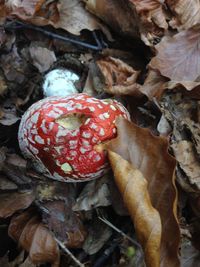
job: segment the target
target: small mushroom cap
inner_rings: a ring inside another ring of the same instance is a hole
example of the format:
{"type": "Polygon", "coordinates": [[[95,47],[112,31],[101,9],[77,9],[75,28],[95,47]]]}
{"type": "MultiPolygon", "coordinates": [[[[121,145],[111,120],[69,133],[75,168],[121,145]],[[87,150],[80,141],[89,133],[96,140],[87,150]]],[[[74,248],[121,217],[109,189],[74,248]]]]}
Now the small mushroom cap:
{"type": "Polygon", "coordinates": [[[43,89],[43,93],[45,97],[56,96],[68,96],[73,94],[78,93],[78,92],[75,86],[75,82],[79,80],[79,76],[75,73],[69,70],[65,69],[54,69],[46,74],[44,78],[43,89]]]}
{"type": "Polygon", "coordinates": [[[115,100],[100,100],[89,96],[85,94],[77,94],[66,97],[51,97],[41,100],[34,104],[27,110],[23,116],[20,124],[18,136],[20,148],[25,157],[29,158],[34,164],[37,170],[45,175],[58,180],[70,182],[71,181],[85,181],[94,179],[103,175],[108,168],[108,162],[104,151],[99,152],[94,149],[95,145],[99,144],[115,137],[116,133],[115,121],[118,116],[122,116],[128,119],[129,115],[124,106],[115,100]]]}

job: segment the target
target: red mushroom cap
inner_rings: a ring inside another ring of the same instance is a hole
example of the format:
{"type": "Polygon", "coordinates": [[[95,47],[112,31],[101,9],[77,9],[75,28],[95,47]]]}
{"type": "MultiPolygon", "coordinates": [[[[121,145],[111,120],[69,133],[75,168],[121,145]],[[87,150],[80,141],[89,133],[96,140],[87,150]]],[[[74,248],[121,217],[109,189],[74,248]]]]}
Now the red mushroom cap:
{"type": "Polygon", "coordinates": [[[63,181],[84,181],[91,180],[100,176],[107,170],[108,166],[105,153],[96,151],[94,146],[107,140],[113,139],[116,135],[115,119],[120,115],[125,118],[129,118],[129,114],[123,105],[114,100],[100,100],[89,96],[85,94],[78,94],[66,97],[49,97],[39,101],[31,106],[25,113],[22,118],[19,129],[18,137],[21,150],[24,156],[32,160],[37,170],[51,178],[63,181]]]}

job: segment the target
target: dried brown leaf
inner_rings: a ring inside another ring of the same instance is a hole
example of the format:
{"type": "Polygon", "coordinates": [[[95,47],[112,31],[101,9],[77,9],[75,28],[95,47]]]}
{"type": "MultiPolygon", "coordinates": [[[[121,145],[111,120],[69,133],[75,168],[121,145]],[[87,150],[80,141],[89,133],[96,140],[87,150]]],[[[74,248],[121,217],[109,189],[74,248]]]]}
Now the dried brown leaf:
{"type": "Polygon", "coordinates": [[[136,230],[138,238],[142,245],[145,252],[146,265],[149,267],[160,267],[160,253],[161,231],[161,223],[159,214],[157,210],[152,206],[151,202],[147,188],[147,182],[140,171],[137,169],[127,161],[117,154],[109,150],[108,153],[111,164],[114,174],[116,182],[121,193],[123,197],[124,202],[128,209],[136,230]]]}
{"type": "Polygon", "coordinates": [[[183,31],[177,34],[172,37],[164,37],[160,43],[156,46],[157,54],[150,62],[150,67],[159,71],[162,75],[167,77],[174,81],[193,82],[197,80],[199,76],[200,70],[200,49],[199,44],[200,36],[199,27],[198,27],[183,31]]]}
{"type": "Polygon", "coordinates": [[[118,0],[84,0],[85,4],[86,2],[86,7],[89,11],[97,16],[108,25],[116,32],[123,35],[127,35],[133,37],[139,37],[138,26],[134,15],[132,11],[128,6],[127,4],[124,4],[124,1],[118,0]]]}
{"type": "Polygon", "coordinates": [[[52,267],[59,267],[59,260],[60,256],[58,247],[56,242],[49,230],[41,223],[40,219],[31,212],[27,211],[23,213],[12,218],[11,222],[9,226],[9,234],[13,239],[17,241],[22,248],[29,252],[29,256],[31,260],[34,264],[39,264],[48,262],[52,263],[52,267]]]}
{"type": "Polygon", "coordinates": [[[91,30],[100,29],[104,30],[107,35],[110,36],[108,29],[100,22],[98,18],[89,13],[84,7],[82,1],[78,0],[70,0],[66,1],[64,0],[47,2],[43,0],[31,0],[33,1],[24,0],[23,2],[19,1],[8,1],[7,6],[9,9],[9,13],[25,21],[30,22],[39,26],[51,25],[56,28],[61,28],[73,34],[78,35],[80,34],[81,30],[86,29],[91,30]]]}
{"type": "Polygon", "coordinates": [[[167,18],[164,11],[164,6],[162,2],[163,1],[155,0],[128,0],[133,6],[134,10],[136,10],[139,21],[139,26],[141,37],[141,38],[147,46],[148,45],[152,45],[156,39],[162,37],[164,33],[164,30],[168,29],[167,18]]]}
{"type": "Polygon", "coordinates": [[[137,95],[139,92],[140,85],[136,83],[136,81],[140,72],[135,70],[130,66],[121,60],[113,57],[106,57],[102,59],[101,59],[96,62],[102,73],[105,81],[105,91],[111,94],[120,95],[137,95]]]}
{"type": "Polygon", "coordinates": [[[153,70],[149,70],[148,74],[145,80],[143,85],[140,87],[140,91],[144,94],[150,99],[155,98],[153,97],[159,98],[161,97],[165,89],[166,85],[167,79],[159,74],[158,72],[153,70]]]}
{"type": "Polygon", "coordinates": [[[10,216],[16,212],[16,211],[23,210],[30,206],[30,205],[33,201],[35,197],[34,193],[31,190],[30,192],[20,193],[16,192],[10,193],[1,193],[0,196],[0,217],[2,218],[6,218],[10,216]]]}
{"type": "Polygon", "coordinates": [[[200,4],[199,0],[175,0],[177,1],[171,0],[167,0],[166,2],[168,5],[169,9],[173,12],[174,16],[170,23],[171,26],[180,30],[188,29],[197,24],[200,22],[200,4]]]}
{"type": "Polygon", "coordinates": [[[178,161],[181,168],[184,171],[188,178],[192,186],[194,186],[200,190],[200,168],[199,161],[196,155],[195,154],[194,148],[192,142],[186,141],[187,140],[183,140],[176,143],[174,143],[170,146],[172,147],[177,161],[178,161]]]}
{"type": "Polygon", "coordinates": [[[54,52],[44,47],[35,47],[33,46],[29,48],[30,55],[32,60],[32,63],[41,73],[47,71],[53,64],[56,60],[56,57],[54,52]]]}
{"type": "MultiPolygon", "coordinates": [[[[161,260],[160,267],[170,266],[171,267],[179,267],[178,251],[180,236],[179,228],[177,223],[176,210],[176,190],[174,184],[174,176],[175,160],[167,153],[168,143],[166,139],[161,137],[155,137],[146,129],[139,128],[134,124],[120,118],[117,120],[118,137],[109,143],[108,149],[120,155],[125,160],[131,163],[134,168],[144,176],[148,183],[148,190],[153,207],[158,210],[161,219],[162,227],[161,250],[161,260]]],[[[126,175],[122,176],[123,179],[127,179],[126,175]]],[[[132,194],[134,194],[134,188],[132,188],[132,194]]],[[[143,227],[140,228],[145,231],[143,227]]],[[[119,166],[121,167],[121,162],[119,166]]]]}

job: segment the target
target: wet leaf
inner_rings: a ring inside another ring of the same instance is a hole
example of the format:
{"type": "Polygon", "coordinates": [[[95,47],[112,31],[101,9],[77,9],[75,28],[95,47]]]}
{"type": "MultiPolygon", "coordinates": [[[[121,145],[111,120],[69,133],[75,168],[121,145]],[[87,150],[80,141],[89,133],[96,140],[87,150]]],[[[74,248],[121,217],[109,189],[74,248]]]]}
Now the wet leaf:
{"type": "Polygon", "coordinates": [[[9,234],[13,239],[17,241],[22,248],[29,252],[29,256],[31,260],[34,264],[39,264],[48,262],[52,263],[52,267],[59,267],[59,257],[60,259],[59,250],[57,244],[49,230],[43,225],[38,217],[34,215],[33,211],[27,211],[23,213],[12,218],[11,222],[9,226],[9,234]]]}
{"type": "Polygon", "coordinates": [[[199,42],[200,38],[199,27],[194,28],[181,32],[171,37],[164,37],[160,43],[156,47],[157,53],[156,57],[153,58],[150,63],[150,67],[159,71],[162,75],[167,77],[174,81],[193,82],[197,80],[199,76],[200,70],[200,63],[199,42]]]}
{"type": "MultiPolygon", "coordinates": [[[[161,260],[160,267],[169,266],[179,267],[178,253],[179,241],[180,237],[176,214],[176,190],[174,184],[174,176],[175,160],[167,153],[168,143],[165,138],[153,136],[147,129],[143,129],[123,119],[118,119],[117,123],[118,131],[118,137],[114,140],[110,142],[107,148],[112,152],[114,152],[114,159],[111,159],[111,163],[115,166],[114,172],[119,172],[121,179],[120,182],[116,173],[116,178],[120,183],[118,186],[124,193],[124,198],[126,193],[123,189],[127,181],[129,186],[126,188],[131,196],[127,197],[126,201],[130,208],[132,205],[136,205],[134,198],[135,187],[130,184],[127,179],[132,179],[133,175],[133,169],[138,176],[140,184],[143,181],[145,189],[145,178],[147,182],[147,187],[151,202],[153,206],[159,213],[161,220],[162,227],[161,246],[161,260]],[[121,161],[124,161],[124,172],[129,171],[132,175],[127,176],[121,171],[121,161]],[[121,160],[119,165],[117,159],[121,160]]],[[[139,232],[142,228],[145,234],[149,233],[144,227],[138,229],[138,235],[142,233],[139,232]]],[[[149,265],[153,263],[152,259],[146,259],[149,265]]],[[[133,219],[135,219],[134,212],[129,211],[133,219]]],[[[137,193],[136,203],[139,196],[137,193]]],[[[147,215],[146,220],[150,219],[147,215]]],[[[147,205],[147,201],[143,204],[147,205]]],[[[145,239],[142,240],[145,244],[145,239]]]]}

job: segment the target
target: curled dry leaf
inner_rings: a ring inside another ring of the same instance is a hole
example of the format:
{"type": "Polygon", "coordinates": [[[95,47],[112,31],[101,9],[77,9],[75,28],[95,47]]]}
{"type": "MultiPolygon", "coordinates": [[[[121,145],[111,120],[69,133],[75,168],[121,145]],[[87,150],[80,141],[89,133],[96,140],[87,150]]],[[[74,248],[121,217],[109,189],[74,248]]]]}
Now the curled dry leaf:
{"type": "Polygon", "coordinates": [[[72,0],[64,1],[66,0],[54,1],[35,0],[33,1],[25,0],[23,1],[8,1],[6,5],[7,5],[10,14],[16,16],[21,19],[25,21],[30,22],[39,26],[51,25],[56,28],[61,28],[75,35],[79,35],[81,30],[86,29],[91,30],[99,29],[103,29],[109,36],[109,32],[105,26],[96,18],[85,9],[83,3],[79,0],[72,0]]]}
{"type": "Polygon", "coordinates": [[[131,164],[116,153],[108,150],[109,159],[113,170],[116,182],[121,193],[123,197],[124,202],[128,209],[133,221],[138,237],[138,238],[142,245],[145,252],[146,263],[148,267],[160,267],[160,253],[161,231],[161,223],[159,214],[157,210],[152,206],[151,202],[147,188],[147,182],[140,171],[135,168],[131,164]]]}
{"type": "Polygon", "coordinates": [[[177,1],[171,0],[167,0],[166,3],[167,3],[169,8],[173,13],[174,15],[171,21],[170,20],[170,24],[173,28],[177,28],[179,30],[181,30],[188,29],[197,24],[200,22],[200,4],[199,0],[175,0],[177,1]]]}
{"type": "Polygon", "coordinates": [[[192,142],[190,142],[185,140],[181,140],[183,141],[180,141],[171,145],[171,148],[172,146],[176,158],[181,168],[187,176],[191,185],[196,187],[199,191],[200,189],[200,168],[199,161],[195,154],[194,148],[192,142]]]}
{"type": "Polygon", "coordinates": [[[145,94],[149,99],[153,99],[154,97],[159,98],[161,97],[165,89],[166,85],[167,79],[158,73],[157,71],[153,70],[149,70],[149,71],[143,85],[142,85],[140,89],[141,93],[145,94]]]}
{"type": "Polygon", "coordinates": [[[30,210],[23,213],[12,218],[9,227],[9,234],[13,239],[19,243],[20,247],[29,252],[29,256],[31,260],[34,264],[39,264],[48,262],[52,264],[52,267],[58,267],[60,259],[59,249],[55,240],[49,230],[43,225],[38,217],[34,214],[32,210],[30,210]]]}
{"type": "Polygon", "coordinates": [[[138,19],[139,19],[139,27],[141,38],[144,42],[147,45],[151,45],[155,43],[153,42],[158,40],[157,39],[163,36],[164,32],[168,27],[167,20],[166,22],[167,18],[165,15],[163,1],[153,0],[129,0],[127,1],[133,5],[133,9],[136,10],[138,19]]]}
{"type": "Polygon", "coordinates": [[[0,217],[2,218],[6,218],[12,215],[16,212],[20,210],[23,210],[30,206],[31,204],[34,200],[35,196],[33,192],[31,191],[29,192],[21,193],[17,192],[11,193],[1,193],[0,196],[0,217]]]}
{"type": "Polygon", "coordinates": [[[150,67],[154,69],[159,71],[162,75],[167,77],[171,79],[172,81],[193,82],[197,80],[199,76],[200,70],[200,49],[199,45],[200,37],[199,26],[188,30],[183,31],[177,34],[172,37],[164,37],[160,43],[156,46],[157,54],[150,62],[150,67]]]}
{"type": "Polygon", "coordinates": [[[101,59],[96,62],[102,73],[105,81],[105,91],[111,94],[120,95],[137,95],[139,92],[140,85],[136,83],[136,81],[140,72],[135,70],[130,66],[121,60],[113,57],[106,57],[102,59],[101,59]]]}
{"type": "MultiPolygon", "coordinates": [[[[176,191],[174,183],[174,176],[175,160],[167,153],[168,144],[167,139],[160,137],[156,137],[151,134],[149,130],[140,128],[134,124],[120,118],[117,121],[118,134],[117,138],[109,142],[106,148],[113,152],[117,153],[118,155],[114,154],[114,159],[111,159],[116,168],[117,168],[115,163],[119,156],[123,159],[128,161],[132,166],[125,161],[124,163],[126,168],[132,173],[134,169],[138,169],[136,173],[147,180],[148,184],[147,187],[151,202],[154,208],[159,212],[162,224],[161,247],[161,256],[160,267],[170,266],[171,267],[179,267],[178,251],[180,235],[176,214],[176,191]]],[[[151,240],[151,229],[145,229],[142,224],[141,228],[137,226],[138,234],[143,231],[146,235],[149,231],[149,240],[151,240]]],[[[137,184],[133,188],[129,182],[126,189],[128,193],[134,195],[137,188],[137,184]]],[[[135,205],[133,198],[126,196],[129,208],[133,205],[135,205]]],[[[127,176],[120,172],[121,176],[121,184],[127,180],[127,176]]],[[[129,210],[131,213],[132,218],[135,218],[135,214],[129,210]]],[[[142,203],[147,206],[146,199],[145,198],[142,203]]],[[[121,169],[121,161],[120,162],[120,166],[118,162],[119,169],[121,169]]],[[[143,244],[148,240],[143,240],[143,244]]],[[[136,202],[139,197],[137,194],[136,202]]],[[[119,189],[122,187],[119,184],[119,189]]],[[[146,219],[148,220],[148,215],[146,219]]]]}

